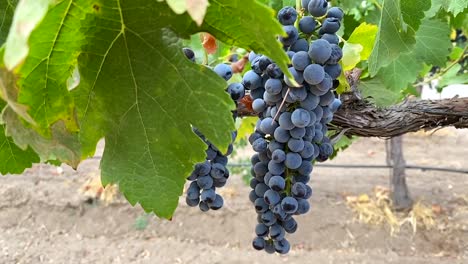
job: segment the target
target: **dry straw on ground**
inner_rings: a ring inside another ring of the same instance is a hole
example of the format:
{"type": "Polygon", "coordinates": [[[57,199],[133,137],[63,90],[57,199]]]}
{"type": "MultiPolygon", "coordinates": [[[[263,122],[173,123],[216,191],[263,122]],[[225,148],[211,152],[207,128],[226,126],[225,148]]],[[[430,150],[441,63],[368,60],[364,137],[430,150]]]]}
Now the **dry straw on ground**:
{"type": "Polygon", "coordinates": [[[389,190],[381,186],[378,186],[373,189],[373,194],[370,196],[366,194],[362,194],[358,196],[346,196],[347,205],[351,208],[356,215],[358,221],[374,225],[386,225],[390,228],[390,232],[392,235],[399,232],[402,226],[406,224],[410,225],[414,233],[416,233],[418,228],[429,229],[433,228],[435,225],[435,214],[432,208],[427,206],[421,201],[416,202],[413,207],[409,212],[396,212],[393,208],[389,190]]]}

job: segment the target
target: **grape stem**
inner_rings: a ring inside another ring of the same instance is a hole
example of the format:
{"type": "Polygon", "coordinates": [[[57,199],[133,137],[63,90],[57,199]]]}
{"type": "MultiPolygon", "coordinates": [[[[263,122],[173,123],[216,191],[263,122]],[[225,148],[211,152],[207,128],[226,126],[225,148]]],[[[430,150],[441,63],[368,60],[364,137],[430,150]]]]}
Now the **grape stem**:
{"type": "Polygon", "coordinates": [[[273,123],[277,118],[280,113],[280,112],[284,105],[287,97],[290,91],[290,88],[288,88],[288,89],[284,96],[283,100],[280,105],[279,110],[278,108],[277,112],[273,118],[272,123],[273,125],[273,123]]]}

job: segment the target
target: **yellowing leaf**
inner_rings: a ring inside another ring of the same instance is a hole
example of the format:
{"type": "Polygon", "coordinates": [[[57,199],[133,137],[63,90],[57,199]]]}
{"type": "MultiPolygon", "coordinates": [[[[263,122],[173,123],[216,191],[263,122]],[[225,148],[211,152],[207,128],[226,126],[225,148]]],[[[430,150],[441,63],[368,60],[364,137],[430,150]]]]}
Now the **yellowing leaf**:
{"type": "Polygon", "coordinates": [[[209,6],[208,0],[166,0],[167,3],[170,8],[177,14],[181,14],[185,12],[187,12],[190,16],[197,24],[197,25],[201,25],[205,16],[207,10],[208,4],[209,6]]]}
{"type": "Polygon", "coordinates": [[[11,32],[15,32],[15,34],[9,34],[5,45],[4,64],[10,71],[23,61],[28,54],[29,51],[28,40],[31,33],[45,16],[49,6],[49,0],[23,0],[18,3],[11,27],[11,32]]]}
{"type": "Polygon", "coordinates": [[[359,44],[362,46],[362,50],[360,54],[361,60],[367,60],[371,54],[374,44],[378,28],[376,25],[368,24],[366,22],[362,22],[357,28],[355,28],[353,32],[348,39],[348,43],[359,44]]]}
{"type": "Polygon", "coordinates": [[[361,53],[363,50],[363,46],[360,44],[356,44],[348,42],[346,42],[343,47],[343,56],[342,60],[344,68],[345,71],[353,69],[361,60],[361,53]]]}
{"type": "Polygon", "coordinates": [[[258,119],[258,117],[245,117],[240,120],[240,123],[238,127],[238,135],[236,139],[236,141],[239,141],[243,139],[249,135],[254,131],[256,123],[258,119]]]}

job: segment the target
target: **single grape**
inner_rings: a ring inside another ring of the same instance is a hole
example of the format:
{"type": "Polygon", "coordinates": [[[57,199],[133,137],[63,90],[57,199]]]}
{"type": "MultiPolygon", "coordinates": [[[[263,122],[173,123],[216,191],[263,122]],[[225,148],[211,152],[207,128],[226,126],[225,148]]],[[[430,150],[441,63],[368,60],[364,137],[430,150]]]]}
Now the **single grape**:
{"type": "Polygon", "coordinates": [[[301,108],[297,108],[291,115],[291,120],[295,127],[305,127],[309,125],[310,121],[311,121],[309,112],[306,110],[301,108]]]}
{"type": "Polygon", "coordinates": [[[275,216],[272,212],[271,210],[268,210],[262,214],[261,217],[263,223],[267,226],[271,226],[276,223],[277,220],[275,216]]]}
{"type": "Polygon", "coordinates": [[[299,22],[299,29],[305,34],[310,34],[314,32],[316,27],[317,23],[313,17],[309,16],[304,16],[299,22]]]}
{"type": "Polygon", "coordinates": [[[336,97],[333,102],[329,107],[330,109],[333,113],[335,112],[341,107],[342,103],[340,99],[336,99],[336,97]]]}
{"type": "Polygon", "coordinates": [[[302,158],[301,157],[298,153],[290,152],[286,154],[286,159],[284,163],[287,168],[291,169],[295,169],[299,168],[302,162],[302,158]]]}
{"type": "Polygon", "coordinates": [[[259,197],[263,197],[266,191],[270,189],[267,185],[263,183],[259,183],[255,188],[255,194],[259,197]]]}
{"type": "Polygon", "coordinates": [[[332,51],[330,57],[327,62],[327,64],[337,64],[341,59],[343,56],[342,50],[341,49],[338,45],[334,44],[331,44],[331,49],[332,51]]]}
{"type": "Polygon", "coordinates": [[[306,110],[310,111],[314,109],[318,104],[320,100],[321,99],[317,96],[311,93],[308,93],[306,98],[302,101],[300,102],[300,106],[306,110]]]}
{"type": "Polygon", "coordinates": [[[312,85],[316,85],[323,81],[325,74],[324,68],[321,65],[317,64],[309,64],[304,70],[303,76],[305,81],[310,84],[312,85]]]}
{"type": "Polygon", "coordinates": [[[306,197],[307,193],[307,185],[301,182],[298,182],[294,183],[291,189],[291,192],[293,196],[297,198],[301,198],[303,199],[306,197]]]}
{"type": "MultiPolygon", "coordinates": [[[[274,247],[276,252],[282,254],[287,254],[290,250],[290,246],[289,242],[285,239],[277,241],[274,241],[274,247]]],[[[315,0],[310,0],[313,1],[315,0]]]]}
{"type": "Polygon", "coordinates": [[[297,170],[300,174],[304,175],[308,175],[312,172],[313,168],[311,161],[303,160],[300,166],[297,170]]]}
{"type": "Polygon", "coordinates": [[[258,98],[254,100],[252,104],[252,109],[256,112],[258,113],[264,111],[266,107],[266,104],[264,100],[260,98],[258,98]]]}
{"type": "Polygon", "coordinates": [[[245,96],[245,91],[244,86],[240,83],[232,83],[228,85],[227,90],[227,91],[231,97],[232,100],[237,101],[239,100],[245,96]]]}
{"type": "Polygon", "coordinates": [[[317,96],[320,96],[326,93],[329,90],[325,90],[323,91],[319,89],[318,89],[316,85],[314,85],[310,87],[309,90],[311,93],[317,96]]]}
{"type": "Polygon", "coordinates": [[[207,202],[202,201],[199,203],[199,207],[202,212],[205,212],[209,210],[210,208],[207,202]]]}
{"type": "Polygon", "coordinates": [[[268,93],[273,94],[280,94],[282,90],[283,86],[281,80],[277,79],[268,79],[265,84],[265,89],[268,93]]]}
{"type": "Polygon", "coordinates": [[[202,189],[210,189],[213,185],[213,178],[208,175],[204,175],[197,178],[197,182],[198,186],[202,189]]]}
{"type": "Polygon", "coordinates": [[[290,151],[298,153],[304,149],[304,141],[302,139],[290,138],[287,145],[290,151]]]}
{"type": "Polygon", "coordinates": [[[275,121],[270,117],[269,117],[262,120],[261,123],[260,127],[263,133],[273,135],[276,128],[278,127],[278,123],[275,121]]]}
{"type": "Polygon", "coordinates": [[[308,41],[302,38],[299,38],[291,45],[290,50],[296,52],[302,51],[307,52],[309,48],[309,44],[308,41]]]}
{"type": "Polygon", "coordinates": [[[328,92],[332,87],[333,83],[331,77],[326,73],[325,72],[324,79],[320,83],[315,86],[315,87],[321,91],[326,92],[328,92]]]}
{"type": "Polygon", "coordinates": [[[299,51],[297,52],[296,52],[292,59],[292,64],[295,69],[299,71],[304,71],[304,70],[311,62],[308,53],[305,51],[299,51]]]}
{"type": "Polygon", "coordinates": [[[267,163],[263,161],[264,162],[260,162],[256,164],[255,164],[253,168],[254,168],[255,175],[260,176],[264,176],[268,171],[267,163]]]}
{"type": "Polygon", "coordinates": [[[271,78],[277,79],[281,79],[283,76],[283,74],[280,68],[274,63],[272,63],[267,67],[266,71],[267,75],[271,78]]]}
{"type": "Polygon", "coordinates": [[[287,220],[282,222],[282,225],[286,232],[289,233],[295,233],[295,232],[297,229],[297,222],[293,219],[295,218],[290,218],[287,220]]]}
{"type": "Polygon", "coordinates": [[[323,106],[327,106],[333,103],[335,96],[334,94],[330,89],[327,93],[321,96],[320,97],[320,105],[323,106]]]}
{"type": "Polygon", "coordinates": [[[252,244],[253,248],[257,250],[263,250],[265,247],[266,242],[265,241],[262,237],[257,237],[253,240],[252,244]]]}
{"type": "Polygon", "coordinates": [[[255,190],[252,190],[249,194],[249,199],[253,204],[255,201],[258,197],[255,192],[255,190]]]}
{"type": "Polygon", "coordinates": [[[324,155],[328,156],[332,155],[334,151],[333,146],[329,143],[325,143],[321,145],[320,146],[320,153],[324,155]]]}
{"type": "Polygon", "coordinates": [[[191,182],[188,189],[187,190],[187,198],[192,199],[198,199],[200,192],[200,188],[197,183],[198,182],[192,181],[194,182],[191,182]]]}
{"type": "MultiPolygon", "coordinates": [[[[264,195],[264,200],[266,204],[270,206],[274,206],[280,202],[281,198],[278,192],[275,191],[271,189],[269,190],[267,190],[264,195]]],[[[275,176],[271,177],[269,182],[271,182],[271,179],[275,177],[281,177],[279,176],[275,176]]]]}
{"type": "Polygon", "coordinates": [[[284,143],[288,142],[289,138],[290,138],[290,134],[288,130],[286,130],[281,127],[277,127],[275,130],[273,135],[275,140],[280,143],[284,143]]]}
{"type": "Polygon", "coordinates": [[[268,144],[265,139],[261,138],[260,138],[256,140],[252,143],[253,150],[257,152],[262,152],[266,150],[267,148],[267,144],[268,144]]]}
{"type": "Polygon", "coordinates": [[[254,203],[255,209],[257,213],[263,213],[267,211],[268,209],[268,205],[263,198],[257,198],[254,203]]]}
{"type": "MultiPolygon", "coordinates": [[[[268,168],[271,173],[277,175],[281,175],[285,170],[285,164],[281,163],[277,163],[273,161],[270,161],[268,164],[268,168]]],[[[271,179],[270,180],[271,182],[271,179]]]]}
{"type": "Polygon", "coordinates": [[[296,199],[288,196],[289,197],[286,197],[282,200],[281,205],[282,209],[287,213],[288,213],[292,214],[296,212],[298,207],[298,203],[296,199]]]}
{"type": "Polygon", "coordinates": [[[285,231],[283,227],[282,226],[278,224],[275,224],[270,227],[270,237],[275,240],[279,241],[284,239],[285,235],[285,231]]]}
{"type": "MultiPolygon", "coordinates": [[[[305,128],[296,127],[294,128],[293,129],[289,131],[292,138],[297,139],[301,139],[305,136],[306,130],[305,128]]],[[[288,143],[289,145],[289,140],[288,143]]]]}
{"type": "Polygon", "coordinates": [[[222,208],[223,204],[224,204],[224,200],[223,200],[222,196],[221,196],[217,194],[216,193],[216,197],[213,202],[209,203],[208,204],[210,208],[210,209],[214,210],[218,210],[218,209],[222,208]]]}
{"type": "Polygon", "coordinates": [[[277,149],[272,152],[272,161],[279,163],[283,162],[286,158],[286,156],[285,152],[281,149],[277,149]]]}
{"type": "Polygon", "coordinates": [[[258,133],[259,132],[255,132],[253,133],[249,136],[248,140],[250,144],[253,144],[254,141],[260,138],[263,138],[262,134],[258,133]]]}
{"type": "Polygon", "coordinates": [[[330,78],[334,79],[338,78],[341,74],[342,68],[340,64],[328,64],[324,66],[325,73],[327,73],[330,77],[330,78]]]}
{"type": "Polygon", "coordinates": [[[233,73],[230,65],[224,64],[219,64],[214,67],[214,69],[215,73],[219,75],[221,77],[227,81],[228,80],[232,77],[233,73]]]}
{"type": "Polygon", "coordinates": [[[322,35],[321,38],[322,39],[327,41],[331,44],[337,44],[339,43],[339,39],[337,35],[335,34],[330,34],[326,33],[322,35]]]}
{"type": "MultiPolygon", "coordinates": [[[[279,117],[279,125],[282,129],[286,130],[290,130],[294,128],[295,127],[293,123],[292,124],[291,115],[293,115],[289,112],[283,112],[279,117]]],[[[285,141],[286,142],[281,142],[283,143],[287,142],[285,141]]]]}
{"type": "Polygon", "coordinates": [[[302,87],[297,87],[291,88],[289,93],[288,96],[295,102],[300,101],[298,102],[305,100],[307,96],[307,91],[305,87],[304,86],[302,87]]]}
{"type": "Polygon", "coordinates": [[[211,167],[211,165],[209,161],[204,161],[206,162],[199,163],[195,165],[195,167],[194,171],[197,171],[199,176],[202,176],[210,173],[211,167]]]}
{"type": "Polygon", "coordinates": [[[243,77],[242,83],[246,90],[254,90],[260,87],[262,83],[262,79],[261,76],[260,76],[252,70],[250,70],[245,73],[243,77]]]}
{"type": "Polygon", "coordinates": [[[260,223],[256,225],[255,232],[258,237],[263,237],[267,235],[268,235],[269,231],[269,227],[263,224],[264,223],[260,223]]]}
{"type": "Polygon", "coordinates": [[[274,140],[271,140],[269,145],[268,148],[270,151],[271,152],[273,153],[275,150],[280,149],[280,150],[284,149],[284,144],[276,141],[276,140],[272,139],[274,140]]]}
{"type": "Polygon", "coordinates": [[[293,7],[287,6],[279,10],[277,18],[282,25],[293,25],[297,18],[297,12],[293,7]]]}
{"type": "Polygon", "coordinates": [[[327,17],[331,17],[336,18],[341,21],[344,15],[343,11],[338,7],[332,7],[328,10],[327,15],[327,17]]]}
{"type": "Polygon", "coordinates": [[[296,212],[296,214],[302,215],[303,214],[307,213],[310,209],[310,203],[305,199],[299,199],[298,202],[298,208],[296,212]]]}
{"type": "Polygon", "coordinates": [[[195,62],[195,54],[193,50],[188,48],[183,48],[184,55],[190,60],[190,61],[195,62]]]}
{"type": "Polygon", "coordinates": [[[281,43],[285,46],[290,46],[295,43],[298,38],[299,35],[297,29],[292,25],[287,25],[283,26],[283,30],[284,30],[287,36],[287,37],[280,36],[279,39],[281,43]]]}
{"type": "Polygon", "coordinates": [[[186,200],[186,204],[191,207],[194,207],[199,205],[200,201],[199,196],[198,198],[198,194],[197,197],[193,199],[190,199],[187,195],[186,200]]]}
{"type": "Polygon", "coordinates": [[[272,176],[269,182],[269,187],[274,191],[280,191],[284,190],[284,189],[286,185],[285,179],[280,176],[272,176]]]}
{"type": "Polygon", "coordinates": [[[340,26],[340,20],[336,18],[332,17],[329,17],[325,19],[322,25],[321,31],[325,33],[332,34],[336,33],[339,30],[340,26]]]}
{"type": "MultiPolygon", "coordinates": [[[[298,84],[302,84],[304,80],[302,72],[298,71],[293,67],[291,67],[288,69],[290,73],[291,73],[294,78],[294,79],[298,84]]],[[[288,85],[290,87],[294,87],[294,86],[287,77],[285,74],[283,79],[287,86],[288,85]]]]}
{"type": "Polygon", "coordinates": [[[200,197],[201,201],[204,201],[210,203],[214,201],[216,197],[216,194],[214,190],[212,189],[206,189],[202,191],[200,197]]]}
{"type": "Polygon", "coordinates": [[[328,61],[331,55],[332,51],[331,44],[327,41],[322,39],[318,39],[318,40],[313,41],[310,46],[308,53],[310,57],[315,63],[324,64],[328,61]]]}
{"type": "Polygon", "coordinates": [[[320,17],[325,15],[327,11],[328,4],[326,0],[310,0],[309,4],[308,4],[307,8],[310,14],[315,17],[320,17]]]}

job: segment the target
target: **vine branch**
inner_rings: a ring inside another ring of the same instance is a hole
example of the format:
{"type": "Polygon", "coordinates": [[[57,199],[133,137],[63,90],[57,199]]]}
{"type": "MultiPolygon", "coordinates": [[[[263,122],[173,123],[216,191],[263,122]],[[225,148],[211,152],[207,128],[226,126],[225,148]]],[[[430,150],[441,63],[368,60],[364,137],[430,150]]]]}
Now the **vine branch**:
{"type": "MultiPolygon", "coordinates": [[[[389,138],[405,134],[406,133],[450,126],[457,128],[468,128],[468,98],[455,98],[439,100],[422,100],[418,99],[412,100],[408,99],[399,104],[384,108],[378,108],[360,95],[357,89],[357,84],[360,74],[360,69],[355,69],[347,74],[347,79],[351,86],[351,91],[347,93],[341,94],[342,106],[335,114],[331,124],[339,131],[345,129],[345,135],[354,135],[364,137],[378,137],[389,138]]],[[[257,114],[241,103],[240,103],[237,109],[239,116],[254,116],[257,114]]]]}

